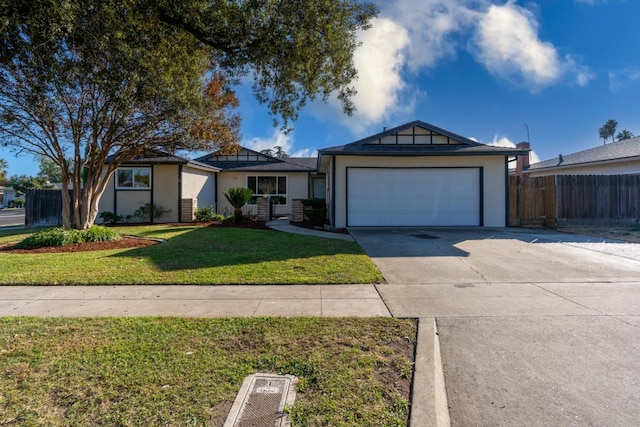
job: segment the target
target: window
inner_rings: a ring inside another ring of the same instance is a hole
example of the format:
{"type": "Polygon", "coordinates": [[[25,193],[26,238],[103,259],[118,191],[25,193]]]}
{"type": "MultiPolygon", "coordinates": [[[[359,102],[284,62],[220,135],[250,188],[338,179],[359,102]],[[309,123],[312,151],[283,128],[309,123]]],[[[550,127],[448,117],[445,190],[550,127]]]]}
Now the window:
{"type": "Polygon", "coordinates": [[[121,189],[151,189],[151,168],[147,167],[136,168],[124,167],[118,169],[116,175],[116,188],[121,189]]]}
{"type": "Polygon", "coordinates": [[[261,197],[268,195],[276,204],[285,205],[287,204],[287,176],[249,176],[247,179],[247,188],[251,189],[254,193],[254,197],[249,202],[249,204],[256,204],[257,197],[261,197]]]}

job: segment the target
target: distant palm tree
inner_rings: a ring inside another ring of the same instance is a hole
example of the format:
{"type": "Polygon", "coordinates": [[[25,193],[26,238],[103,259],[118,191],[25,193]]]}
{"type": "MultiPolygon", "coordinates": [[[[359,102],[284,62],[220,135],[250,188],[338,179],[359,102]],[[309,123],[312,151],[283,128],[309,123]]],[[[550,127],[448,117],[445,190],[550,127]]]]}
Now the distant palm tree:
{"type": "Polygon", "coordinates": [[[267,149],[269,148],[262,150],[261,149],[260,153],[265,155],[268,156],[273,157],[274,155],[274,153],[272,149],[267,149]]]}
{"type": "Polygon", "coordinates": [[[604,126],[607,131],[607,135],[612,138],[612,142],[615,142],[615,138],[614,140],[616,129],[618,124],[616,120],[612,119],[609,119],[605,124],[604,126]]]}
{"type": "Polygon", "coordinates": [[[234,188],[229,188],[228,192],[223,193],[225,197],[234,208],[234,222],[238,223],[242,223],[242,207],[247,204],[253,195],[253,190],[248,188],[236,187],[232,187],[234,188]]]}
{"type": "Polygon", "coordinates": [[[608,137],[609,136],[608,131],[605,126],[602,126],[599,130],[599,136],[602,140],[603,138],[603,145],[605,145],[608,137]]]}
{"type": "Polygon", "coordinates": [[[625,129],[625,130],[620,131],[617,136],[618,141],[620,141],[630,139],[634,137],[634,134],[628,130],[625,129]]]}

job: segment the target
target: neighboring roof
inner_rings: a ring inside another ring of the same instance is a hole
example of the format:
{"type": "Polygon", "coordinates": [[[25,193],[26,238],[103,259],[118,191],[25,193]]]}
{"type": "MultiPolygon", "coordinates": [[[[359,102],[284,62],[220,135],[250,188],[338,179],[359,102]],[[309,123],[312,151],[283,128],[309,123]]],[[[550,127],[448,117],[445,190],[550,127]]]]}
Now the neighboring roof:
{"type": "Polygon", "coordinates": [[[211,153],[196,159],[198,161],[217,168],[223,171],[256,172],[312,172],[316,171],[317,158],[313,157],[306,158],[298,157],[294,157],[276,158],[241,146],[238,154],[229,156],[221,156],[225,159],[231,157],[235,159],[219,160],[216,153],[211,153]],[[243,160],[250,157],[257,160],[243,160]]]}
{"type": "Polygon", "coordinates": [[[417,155],[425,156],[454,155],[525,155],[530,150],[502,147],[488,146],[422,121],[414,121],[342,146],[332,147],[319,150],[319,156],[330,155],[361,155],[400,156],[417,155]],[[425,131],[429,131],[429,134],[422,133],[414,135],[424,141],[427,136],[431,137],[436,136],[443,142],[435,143],[408,143],[404,144],[382,143],[384,139],[396,135],[405,136],[412,136],[401,132],[416,128],[420,128],[425,131]]]}
{"type": "MultiPolygon", "coordinates": [[[[173,154],[155,150],[149,150],[142,155],[123,163],[124,165],[135,164],[176,164],[185,165],[199,169],[218,172],[221,169],[215,168],[214,166],[173,154]]],[[[114,161],[114,155],[109,155],[106,160],[106,163],[110,163],[114,161]]]]}
{"type": "Polygon", "coordinates": [[[636,137],[630,139],[612,143],[578,152],[571,154],[563,155],[547,160],[529,165],[528,171],[545,169],[574,167],[604,162],[609,163],[615,161],[626,161],[636,159],[640,159],[640,137],[636,137]]]}

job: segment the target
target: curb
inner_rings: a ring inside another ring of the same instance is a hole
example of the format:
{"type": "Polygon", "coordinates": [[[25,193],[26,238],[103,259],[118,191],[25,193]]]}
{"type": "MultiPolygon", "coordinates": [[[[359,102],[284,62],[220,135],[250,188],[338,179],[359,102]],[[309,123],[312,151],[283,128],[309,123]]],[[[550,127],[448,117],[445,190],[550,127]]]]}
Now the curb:
{"type": "Polygon", "coordinates": [[[415,361],[414,376],[412,387],[412,399],[409,426],[414,427],[446,427],[450,426],[450,422],[440,349],[440,345],[435,318],[420,318],[418,324],[418,336],[415,361]]]}

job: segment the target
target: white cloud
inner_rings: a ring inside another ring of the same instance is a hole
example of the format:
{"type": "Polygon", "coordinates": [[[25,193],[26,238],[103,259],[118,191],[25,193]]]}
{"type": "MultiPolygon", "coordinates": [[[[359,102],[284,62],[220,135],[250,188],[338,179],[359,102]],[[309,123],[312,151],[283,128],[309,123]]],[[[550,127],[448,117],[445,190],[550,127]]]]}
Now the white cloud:
{"type": "Polygon", "coordinates": [[[442,61],[453,60],[460,49],[468,49],[480,64],[495,76],[519,87],[523,87],[534,93],[552,85],[568,80],[580,87],[587,86],[596,75],[586,66],[582,65],[570,55],[562,57],[552,42],[540,40],[537,19],[531,11],[516,4],[514,0],[440,0],[379,0],[380,15],[372,21],[372,28],[358,35],[362,44],[354,53],[354,63],[360,78],[353,83],[358,93],[353,99],[356,111],[352,117],[345,116],[337,99],[332,99],[327,106],[314,103],[311,114],[326,121],[337,122],[349,128],[354,135],[360,136],[374,127],[380,127],[398,117],[413,117],[416,101],[426,95],[426,88],[418,88],[407,82],[410,76],[438,66],[442,61]]]}
{"type": "Polygon", "coordinates": [[[609,71],[609,86],[610,90],[615,92],[620,90],[628,86],[637,84],[640,80],[640,69],[636,68],[626,68],[621,70],[609,71]]]}
{"type": "Polygon", "coordinates": [[[317,156],[317,150],[312,148],[307,148],[300,150],[294,151],[294,132],[285,133],[280,129],[273,129],[272,133],[270,136],[262,138],[258,137],[253,137],[242,141],[240,145],[256,151],[261,151],[267,149],[272,149],[277,146],[281,147],[283,151],[292,157],[313,157],[317,156]]]}
{"type": "Polygon", "coordinates": [[[456,34],[465,32],[478,18],[479,11],[471,8],[467,4],[485,4],[486,0],[472,2],[468,0],[424,0],[416,2],[415,0],[398,0],[381,4],[381,14],[388,17],[404,27],[409,35],[407,64],[410,70],[415,73],[424,68],[434,67],[441,60],[454,58],[459,47],[460,40],[456,39],[456,34]]]}
{"type": "Polygon", "coordinates": [[[482,17],[476,33],[475,41],[478,49],[476,53],[477,59],[493,74],[510,81],[521,82],[535,91],[554,83],[559,79],[562,73],[562,64],[554,47],[551,43],[541,41],[538,37],[538,25],[532,13],[510,1],[502,6],[492,5],[482,17]]]}
{"type": "MultiPolygon", "coordinates": [[[[511,140],[504,136],[495,135],[492,142],[485,144],[491,146],[512,148],[516,148],[516,144],[511,141],[511,140]]],[[[539,157],[534,150],[531,150],[529,156],[529,160],[531,164],[541,162],[539,157]]]]}

